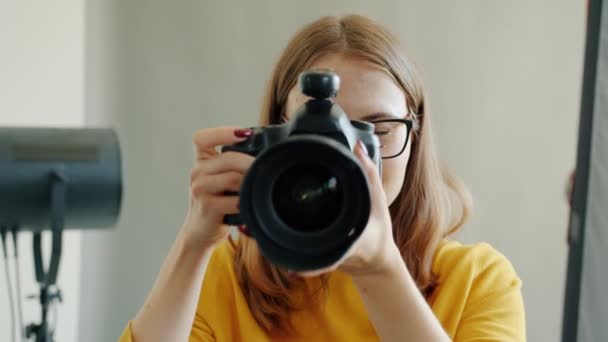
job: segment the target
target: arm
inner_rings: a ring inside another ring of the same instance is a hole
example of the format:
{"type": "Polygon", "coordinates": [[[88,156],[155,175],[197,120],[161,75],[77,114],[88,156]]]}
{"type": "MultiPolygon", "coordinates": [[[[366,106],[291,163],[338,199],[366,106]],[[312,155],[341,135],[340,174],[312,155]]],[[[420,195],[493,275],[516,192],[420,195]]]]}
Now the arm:
{"type": "Polygon", "coordinates": [[[212,248],[193,248],[186,243],[185,232],[182,228],[163,265],[152,290],[143,306],[138,313],[132,323],[132,336],[134,341],[186,341],[190,335],[200,292],[200,289],[211,254],[212,248]]]}
{"type": "Polygon", "coordinates": [[[197,131],[194,137],[195,153],[195,165],[190,174],[190,206],[185,222],[164,263],[153,287],[145,303],[120,339],[124,342],[185,341],[189,338],[199,341],[212,338],[211,332],[204,328],[204,322],[194,321],[202,282],[213,251],[216,245],[228,236],[228,227],[222,224],[224,215],[238,213],[238,197],[229,194],[239,190],[243,175],[252,163],[253,157],[239,153],[218,153],[217,147],[242,141],[252,134],[251,130],[243,130],[232,127],[220,127],[197,131]]]}
{"type": "Polygon", "coordinates": [[[449,310],[457,319],[457,326],[453,326],[445,333],[434,314],[416,287],[407,269],[395,251],[388,250],[385,267],[364,273],[355,273],[352,278],[362,297],[370,318],[382,340],[423,341],[446,341],[450,335],[455,341],[526,341],[525,313],[521,290],[521,281],[509,261],[501,254],[487,244],[477,244],[472,247],[453,249],[442,257],[452,260],[444,266],[450,268],[450,273],[443,283],[444,298],[442,311],[449,310]],[[451,297],[456,297],[452,305],[449,304],[451,297]],[[398,337],[400,332],[405,337],[398,337]]]}
{"type": "Polygon", "coordinates": [[[371,320],[378,334],[382,341],[451,341],[444,331],[440,323],[435,316],[410,275],[399,254],[395,252],[389,267],[378,273],[366,273],[353,276],[353,280],[361,295],[371,320]]]}
{"type": "Polygon", "coordinates": [[[403,260],[393,238],[392,223],[381,181],[376,168],[363,150],[363,146],[359,143],[354,151],[367,174],[372,198],[372,206],[367,226],[359,239],[353,246],[343,261],[338,263],[340,269],[350,274],[362,298],[370,318],[382,341],[446,341],[450,340],[418,289],[403,260]]]}

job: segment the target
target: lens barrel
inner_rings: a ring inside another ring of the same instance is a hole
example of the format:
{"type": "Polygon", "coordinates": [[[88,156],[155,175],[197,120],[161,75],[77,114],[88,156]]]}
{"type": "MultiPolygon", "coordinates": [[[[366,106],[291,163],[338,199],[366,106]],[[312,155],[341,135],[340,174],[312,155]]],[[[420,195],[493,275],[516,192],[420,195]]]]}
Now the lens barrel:
{"type": "Polygon", "coordinates": [[[318,135],[309,134],[290,137],[286,140],[267,149],[258,156],[245,176],[240,193],[240,213],[248,228],[249,233],[256,239],[262,253],[274,264],[296,271],[319,269],[331,265],[340,259],[362,232],[368,221],[370,208],[370,195],[366,176],[352,152],[342,144],[332,139],[318,135]]]}

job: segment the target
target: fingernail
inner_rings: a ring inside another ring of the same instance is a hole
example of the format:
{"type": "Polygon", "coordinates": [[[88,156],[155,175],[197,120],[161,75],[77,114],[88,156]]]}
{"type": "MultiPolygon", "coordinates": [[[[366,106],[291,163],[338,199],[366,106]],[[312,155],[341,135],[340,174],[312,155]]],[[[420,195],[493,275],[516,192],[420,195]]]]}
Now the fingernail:
{"type": "Polygon", "coordinates": [[[247,225],[242,224],[237,227],[240,232],[248,236],[250,236],[250,234],[246,226],[247,225]]]}
{"type": "Polygon", "coordinates": [[[254,132],[250,129],[238,129],[234,131],[234,135],[237,137],[241,138],[245,138],[250,137],[253,133],[254,132]]]}
{"type": "Polygon", "coordinates": [[[362,152],[367,156],[368,154],[367,148],[366,147],[361,140],[358,140],[358,144],[360,147],[362,152]]]}

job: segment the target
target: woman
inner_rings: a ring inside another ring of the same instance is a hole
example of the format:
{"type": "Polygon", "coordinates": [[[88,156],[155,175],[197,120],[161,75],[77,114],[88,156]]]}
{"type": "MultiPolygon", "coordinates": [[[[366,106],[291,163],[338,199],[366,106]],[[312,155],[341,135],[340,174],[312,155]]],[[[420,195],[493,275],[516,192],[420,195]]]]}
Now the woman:
{"type": "Polygon", "coordinates": [[[471,206],[467,189],[438,164],[432,141],[431,122],[419,76],[400,43],[382,26],[360,15],[340,18],[327,17],[311,23],[294,36],[275,66],[262,109],[261,124],[277,124],[289,119],[307,99],[298,91],[297,78],[302,71],[313,68],[333,69],[341,78],[340,90],[335,100],[352,119],[369,121],[374,124],[382,145],[383,169],[381,178],[359,143],[353,151],[367,174],[372,195],[371,215],[365,231],[343,259],[328,269],[306,274],[295,274],[272,265],[261,256],[255,241],[242,234],[234,240],[228,238],[228,227],[221,224],[224,215],[238,212],[238,197],[223,195],[227,191],[236,191],[254,158],[237,152],[217,153],[217,147],[242,141],[251,135],[251,131],[234,127],[204,129],[195,133],[196,163],[191,174],[191,205],[182,228],[143,307],[124,331],[120,341],[255,341],[277,340],[294,341],[489,341],[525,341],[524,312],[519,279],[508,260],[486,243],[467,246],[445,239],[466,222],[471,206]]]}

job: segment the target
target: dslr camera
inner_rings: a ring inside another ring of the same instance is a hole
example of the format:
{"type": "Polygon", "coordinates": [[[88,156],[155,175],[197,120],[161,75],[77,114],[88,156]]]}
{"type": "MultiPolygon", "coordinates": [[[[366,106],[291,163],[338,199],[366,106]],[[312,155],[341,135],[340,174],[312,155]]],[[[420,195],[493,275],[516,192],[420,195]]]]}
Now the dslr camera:
{"type": "Polygon", "coordinates": [[[324,268],[338,261],[362,233],[369,219],[371,200],[367,177],[353,152],[358,140],[363,143],[370,158],[381,172],[380,144],[372,124],[362,121],[350,120],[344,111],[333,100],[339,88],[340,79],[337,74],[326,70],[310,70],[301,73],[298,80],[301,92],[311,98],[297,110],[292,119],[283,124],[252,128],[255,133],[246,140],[236,144],[222,147],[222,152],[233,151],[244,153],[256,157],[252,165],[245,175],[240,191],[239,214],[225,216],[224,223],[231,225],[245,224],[249,235],[256,240],[263,255],[273,264],[294,271],[306,271],[324,268]]]}

